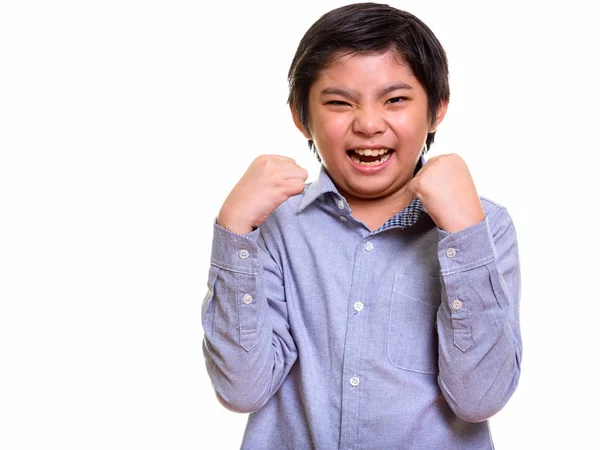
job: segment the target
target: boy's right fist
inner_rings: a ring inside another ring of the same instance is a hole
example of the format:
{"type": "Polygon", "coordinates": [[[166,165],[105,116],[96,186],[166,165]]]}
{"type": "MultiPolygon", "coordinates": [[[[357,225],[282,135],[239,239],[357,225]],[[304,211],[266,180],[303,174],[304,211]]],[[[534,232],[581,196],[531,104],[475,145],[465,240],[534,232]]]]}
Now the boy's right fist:
{"type": "Polygon", "coordinates": [[[297,165],[293,159],[278,155],[261,155],[255,159],[227,197],[221,208],[217,218],[217,224],[237,234],[245,234],[251,232],[255,227],[259,227],[278,206],[290,197],[303,192],[308,173],[305,169],[297,165]]]}

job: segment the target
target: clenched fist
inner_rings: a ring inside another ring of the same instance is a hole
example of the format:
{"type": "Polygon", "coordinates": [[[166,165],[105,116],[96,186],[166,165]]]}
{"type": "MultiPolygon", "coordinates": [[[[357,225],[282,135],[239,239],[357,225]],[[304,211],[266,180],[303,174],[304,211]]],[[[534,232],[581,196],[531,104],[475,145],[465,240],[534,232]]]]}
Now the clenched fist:
{"type": "Polygon", "coordinates": [[[240,180],[229,194],[222,206],[217,218],[217,224],[237,234],[246,234],[262,224],[269,215],[282,203],[290,197],[303,192],[308,173],[305,169],[297,165],[293,159],[277,155],[261,155],[254,160],[240,180]]]}
{"type": "Polygon", "coordinates": [[[461,157],[455,154],[446,154],[429,159],[411,181],[404,186],[405,194],[419,199],[431,217],[438,227],[450,233],[454,233],[484,220],[485,214],[467,165],[461,157]]]}

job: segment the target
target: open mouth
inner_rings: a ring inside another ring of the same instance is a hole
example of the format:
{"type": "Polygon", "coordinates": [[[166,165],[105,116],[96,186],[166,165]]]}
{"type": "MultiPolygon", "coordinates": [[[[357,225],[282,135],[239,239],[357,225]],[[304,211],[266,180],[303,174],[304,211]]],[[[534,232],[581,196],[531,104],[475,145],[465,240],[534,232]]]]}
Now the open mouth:
{"type": "Polygon", "coordinates": [[[353,149],[346,152],[352,160],[358,164],[366,166],[377,166],[382,164],[386,162],[391,156],[393,150],[385,148],[379,149],[353,149]]]}

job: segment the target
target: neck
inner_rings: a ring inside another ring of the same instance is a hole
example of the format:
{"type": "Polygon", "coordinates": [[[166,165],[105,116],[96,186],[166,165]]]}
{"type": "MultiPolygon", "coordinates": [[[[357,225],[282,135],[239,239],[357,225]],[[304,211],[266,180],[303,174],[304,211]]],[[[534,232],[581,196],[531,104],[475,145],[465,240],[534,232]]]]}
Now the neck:
{"type": "Polygon", "coordinates": [[[369,199],[354,197],[348,194],[343,193],[352,211],[353,216],[365,224],[371,231],[375,231],[396,214],[408,206],[413,201],[414,197],[407,192],[397,198],[389,196],[373,199],[369,199]]]}

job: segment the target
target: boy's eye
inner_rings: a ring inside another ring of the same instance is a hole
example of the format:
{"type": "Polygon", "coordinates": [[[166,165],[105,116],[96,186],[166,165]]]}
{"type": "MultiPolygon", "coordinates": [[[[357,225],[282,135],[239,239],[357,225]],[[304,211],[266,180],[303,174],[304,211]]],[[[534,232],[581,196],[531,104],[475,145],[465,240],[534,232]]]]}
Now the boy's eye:
{"type": "Polygon", "coordinates": [[[405,97],[395,97],[391,98],[386,102],[394,104],[395,103],[400,103],[406,99],[405,97]]]}
{"type": "Polygon", "coordinates": [[[345,106],[350,104],[344,101],[337,100],[333,100],[327,102],[328,105],[339,106],[345,106]]]}

